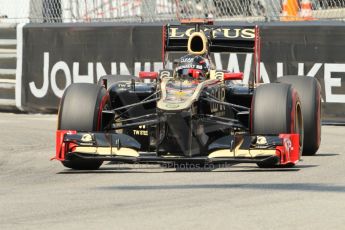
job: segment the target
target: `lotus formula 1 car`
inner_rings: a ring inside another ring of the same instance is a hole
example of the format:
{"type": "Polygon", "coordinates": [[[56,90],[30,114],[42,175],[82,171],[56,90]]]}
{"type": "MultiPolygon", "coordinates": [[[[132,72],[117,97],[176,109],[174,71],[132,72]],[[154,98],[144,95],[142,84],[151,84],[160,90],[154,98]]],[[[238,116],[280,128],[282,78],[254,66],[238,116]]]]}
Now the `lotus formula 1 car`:
{"type": "Polygon", "coordinates": [[[258,27],[235,27],[205,23],[190,24],[166,25],[163,29],[163,53],[165,69],[159,72],[140,72],[139,76],[106,75],[99,80],[98,84],[76,83],[69,86],[61,99],[58,118],[58,129],[56,135],[56,159],[68,168],[84,170],[98,169],[104,161],[131,163],[173,163],[177,165],[186,164],[192,165],[254,163],[261,167],[293,167],[300,159],[302,154],[311,155],[315,154],[319,148],[321,132],[320,125],[320,102],[320,86],[316,79],[304,76],[281,76],[276,83],[260,84],[259,64],[260,60],[260,39],[258,27]],[[255,68],[248,84],[242,84],[243,73],[232,72],[216,69],[210,56],[211,52],[253,52],[255,68]],[[169,61],[172,56],[175,61],[169,61]]]}

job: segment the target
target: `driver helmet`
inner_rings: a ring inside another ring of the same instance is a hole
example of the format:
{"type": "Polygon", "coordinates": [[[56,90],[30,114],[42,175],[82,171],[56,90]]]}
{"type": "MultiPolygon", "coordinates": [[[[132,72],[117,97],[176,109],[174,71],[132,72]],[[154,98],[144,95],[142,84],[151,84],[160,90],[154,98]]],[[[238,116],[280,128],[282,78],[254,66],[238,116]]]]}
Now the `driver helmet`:
{"type": "Polygon", "coordinates": [[[202,79],[200,80],[206,79],[208,74],[209,68],[209,60],[206,58],[202,56],[194,55],[189,54],[180,58],[179,61],[178,65],[175,69],[175,72],[178,78],[183,79],[202,79]]]}

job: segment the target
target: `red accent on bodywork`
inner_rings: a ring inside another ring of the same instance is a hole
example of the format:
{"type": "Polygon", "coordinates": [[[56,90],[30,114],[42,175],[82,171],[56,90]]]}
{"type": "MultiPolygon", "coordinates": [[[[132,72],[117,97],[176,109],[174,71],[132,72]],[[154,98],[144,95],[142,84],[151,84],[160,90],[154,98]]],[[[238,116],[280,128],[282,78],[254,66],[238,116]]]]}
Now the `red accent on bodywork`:
{"type": "Polygon", "coordinates": [[[109,99],[109,97],[110,97],[108,92],[107,91],[106,95],[104,95],[101,101],[98,112],[97,125],[96,131],[97,129],[97,131],[101,130],[102,112],[105,105],[109,99]]]}
{"type": "Polygon", "coordinates": [[[276,154],[280,159],[280,165],[295,165],[300,159],[300,153],[299,138],[299,134],[280,134],[279,137],[284,140],[283,141],[283,146],[277,146],[276,149],[276,154]]]}
{"type": "Polygon", "coordinates": [[[254,105],[254,101],[255,99],[253,95],[252,97],[251,103],[250,114],[250,133],[253,133],[253,113],[254,109],[253,111],[254,105]]]}
{"type": "Polygon", "coordinates": [[[239,73],[224,73],[223,81],[224,80],[243,80],[243,73],[241,72],[237,72],[239,73]]]}
{"type": "Polygon", "coordinates": [[[65,160],[65,154],[67,151],[76,145],[72,143],[66,143],[63,141],[64,139],[65,134],[75,134],[78,132],[74,130],[57,130],[56,133],[56,154],[55,159],[61,161],[65,160]]]}
{"type": "Polygon", "coordinates": [[[149,79],[154,80],[158,78],[158,72],[152,72],[140,71],[139,74],[139,78],[144,79],[149,79]]]}
{"type": "Polygon", "coordinates": [[[261,50],[261,43],[259,27],[257,26],[255,26],[255,40],[254,53],[254,57],[255,75],[255,80],[257,84],[260,82],[260,74],[261,50]]]}
{"type": "Polygon", "coordinates": [[[296,132],[295,128],[296,112],[296,104],[297,98],[295,97],[299,97],[296,95],[298,95],[296,90],[294,89],[292,89],[292,106],[290,118],[291,119],[290,122],[290,131],[291,133],[295,133],[296,132]]]}
{"type": "Polygon", "coordinates": [[[165,65],[165,52],[166,36],[166,27],[167,26],[163,25],[162,34],[162,57],[163,69],[165,65]]]}

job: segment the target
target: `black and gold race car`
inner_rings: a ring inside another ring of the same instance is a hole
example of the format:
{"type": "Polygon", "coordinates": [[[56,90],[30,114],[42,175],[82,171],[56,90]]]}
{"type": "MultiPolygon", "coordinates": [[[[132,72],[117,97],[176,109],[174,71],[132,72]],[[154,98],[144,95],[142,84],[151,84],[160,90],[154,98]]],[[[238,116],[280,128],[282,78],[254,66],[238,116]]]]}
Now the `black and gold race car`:
{"type": "Polygon", "coordinates": [[[165,25],[163,31],[163,56],[165,69],[158,72],[140,72],[139,77],[131,76],[111,75],[103,76],[97,84],[79,83],[70,85],[66,90],[61,100],[58,118],[58,129],[56,135],[56,159],[68,168],[85,170],[98,169],[106,161],[133,163],[165,163],[198,167],[211,164],[255,163],[260,167],[293,166],[300,160],[302,153],[312,155],[316,153],[319,147],[321,133],[320,86],[316,79],[304,76],[283,76],[276,83],[260,84],[260,39],[258,27],[235,27],[220,25],[214,25],[208,21],[191,24],[165,25]],[[210,52],[252,52],[254,57],[255,70],[247,85],[242,83],[243,73],[237,73],[216,69],[210,56],[210,52]]]}

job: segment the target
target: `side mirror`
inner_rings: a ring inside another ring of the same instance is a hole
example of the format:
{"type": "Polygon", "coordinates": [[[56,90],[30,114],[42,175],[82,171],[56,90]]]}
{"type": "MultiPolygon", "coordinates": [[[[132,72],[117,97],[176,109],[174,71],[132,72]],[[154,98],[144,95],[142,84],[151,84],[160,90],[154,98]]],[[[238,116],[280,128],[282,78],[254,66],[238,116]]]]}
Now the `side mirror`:
{"type": "Polygon", "coordinates": [[[152,72],[140,71],[139,74],[139,78],[142,79],[147,79],[156,80],[158,77],[158,72],[152,72]]]}
{"type": "Polygon", "coordinates": [[[224,73],[223,78],[224,81],[231,80],[243,80],[243,72],[239,72],[237,73],[224,73]]]}

